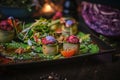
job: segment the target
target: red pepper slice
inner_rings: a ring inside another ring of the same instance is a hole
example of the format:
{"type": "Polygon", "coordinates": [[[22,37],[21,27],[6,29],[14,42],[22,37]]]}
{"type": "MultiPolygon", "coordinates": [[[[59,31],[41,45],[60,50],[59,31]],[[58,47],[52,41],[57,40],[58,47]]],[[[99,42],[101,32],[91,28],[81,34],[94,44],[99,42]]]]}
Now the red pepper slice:
{"type": "Polygon", "coordinates": [[[61,51],[61,53],[63,56],[68,58],[69,57],[73,57],[71,56],[75,55],[76,51],[76,49],[69,49],[71,50],[67,50],[61,51]]]}

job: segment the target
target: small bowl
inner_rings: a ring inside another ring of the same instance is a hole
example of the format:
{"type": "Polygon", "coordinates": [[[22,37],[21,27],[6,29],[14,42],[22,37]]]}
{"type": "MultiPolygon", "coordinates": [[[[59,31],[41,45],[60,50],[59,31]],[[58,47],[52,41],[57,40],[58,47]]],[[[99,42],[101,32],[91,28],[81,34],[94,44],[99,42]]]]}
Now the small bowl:
{"type": "Polygon", "coordinates": [[[0,30],[0,43],[9,42],[14,39],[15,35],[15,30],[10,31],[6,31],[0,30]]]}

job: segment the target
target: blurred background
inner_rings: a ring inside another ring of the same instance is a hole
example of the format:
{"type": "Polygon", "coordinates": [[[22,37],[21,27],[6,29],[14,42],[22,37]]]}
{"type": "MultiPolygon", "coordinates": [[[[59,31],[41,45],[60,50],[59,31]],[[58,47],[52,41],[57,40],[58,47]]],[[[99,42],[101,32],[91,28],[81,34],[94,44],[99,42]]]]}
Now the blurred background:
{"type": "MultiPolygon", "coordinates": [[[[56,12],[60,11],[58,12],[62,12],[64,5],[65,1],[67,1],[67,0],[14,0],[16,1],[12,0],[7,1],[9,0],[6,1],[2,0],[0,2],[0,13],[1,15],[6,17],[7,15],[7,17],[11,15],[12,16],[19,17],[17,18],[25,17],[29,17],[27,16],[32,17],[30,16],[34,17],[43,16],[48,16],[46,17],[52,16],[56,12]],[[19,10],[17,9],[20,8],[19,10]]],[[[74,10],[80,11],[79,6],[80,8],[80,2],[82,1],[78,0],[74,1],[76,0],[68,0],[69,1],[75,2],[75,4],[71,4],[76,6],[72,7],[74,8],[74,10]],[[76,4],[76,2],[77,3],[77,7],[76,4]]]]}

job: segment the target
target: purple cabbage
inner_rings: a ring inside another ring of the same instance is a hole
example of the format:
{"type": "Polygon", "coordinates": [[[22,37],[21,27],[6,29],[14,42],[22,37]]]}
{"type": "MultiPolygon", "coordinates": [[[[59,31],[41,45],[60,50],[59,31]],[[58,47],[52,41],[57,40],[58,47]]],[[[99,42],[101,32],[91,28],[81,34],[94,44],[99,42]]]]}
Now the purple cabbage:
{"type": "Polygon", "coordinates": [[[115,9],[108,6],[97,4],[95,4],[87,2],[82,2],[82,16],[85,21],[85,22],[89,27],[97,32],[107,36],[120,36],[120,11],[119,9],[115,9]]]}

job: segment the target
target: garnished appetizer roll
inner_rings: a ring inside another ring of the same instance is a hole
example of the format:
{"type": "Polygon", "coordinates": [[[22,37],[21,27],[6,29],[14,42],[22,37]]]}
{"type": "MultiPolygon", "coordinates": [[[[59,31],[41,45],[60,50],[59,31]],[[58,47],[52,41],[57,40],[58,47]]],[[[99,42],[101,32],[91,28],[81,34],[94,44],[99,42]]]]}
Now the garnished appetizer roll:
{"type": "Polygon", "coordinates": [[[71,18],[66,20],[63,18],[61,18],[61,23],[63,24],[62,27],[62,34],[65,36],[75,35],[77,32],[77,22],[73,19],[71,18]]]}
{"type": "Polygon", "coordinates": [[[0,22],[0,42],[7,42],[11,41],[14,37],[15,36],[15,32],[14,27],[7,21],[9,20],[3,20],[1,21],[0,22]]]}
{"type": "Polygon", "coordinates": [[[2,20],[0,22],[0,42],[9,42],[15,38],[16,36],[16,34],[19,34],[17,33],[21,31],[20,26],[20,21],[17,19],[12,18],[14,17],[8,17],[8,19],[2,20]]]}
{"type": "Polygon", "coordinates": [[[41,41],[42,43],[42,50],[45,55],[54,55],[58,53],[58,47],[57,40],[52,36],[46,36],[44,39],[43,37],[41,41]]]}
{"type": "Polygon", "coordinates": [[[80,48],[79,38],[75,37],[77,36],[72,35],[68,37],[67,38],[66,40],[63,44],[63,51],[61,51],[61,54],[65,57],[70,57],[74,55],[79,53],[79,46],[80,48]]]}

